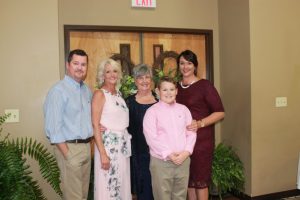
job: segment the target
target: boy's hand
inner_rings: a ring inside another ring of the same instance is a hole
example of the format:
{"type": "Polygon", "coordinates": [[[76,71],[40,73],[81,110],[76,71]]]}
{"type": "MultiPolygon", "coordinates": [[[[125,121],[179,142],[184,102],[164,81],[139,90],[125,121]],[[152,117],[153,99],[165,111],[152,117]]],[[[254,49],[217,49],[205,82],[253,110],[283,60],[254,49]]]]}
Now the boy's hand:
{"type": "Polygon", "coordinates": [[[191,154],[187,151],[183,151],[179,153],[176,153],[173,159],[171,159],[173,163],[177,165],[181,165],[190,155],[191,154]]]}
{"type": "Polygon", "coordinates": [[[174,161],[179,154],[177,153],[173,153],[168,156],[171,161],[174,162],[174,161]]]}

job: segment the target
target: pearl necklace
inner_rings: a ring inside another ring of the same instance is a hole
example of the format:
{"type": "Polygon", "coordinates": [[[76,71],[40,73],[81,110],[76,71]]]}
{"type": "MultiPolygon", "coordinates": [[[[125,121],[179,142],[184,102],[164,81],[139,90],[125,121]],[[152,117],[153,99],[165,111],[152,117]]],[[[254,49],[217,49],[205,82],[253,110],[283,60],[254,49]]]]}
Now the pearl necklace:
{"type": "Polygon", "coordinates": [[[189,88],[195,81],[196,80],[193,81],[187,85],[185,87],[182,83],[182,81],[180,81],[180,86],[184,89],[189,88]]]}

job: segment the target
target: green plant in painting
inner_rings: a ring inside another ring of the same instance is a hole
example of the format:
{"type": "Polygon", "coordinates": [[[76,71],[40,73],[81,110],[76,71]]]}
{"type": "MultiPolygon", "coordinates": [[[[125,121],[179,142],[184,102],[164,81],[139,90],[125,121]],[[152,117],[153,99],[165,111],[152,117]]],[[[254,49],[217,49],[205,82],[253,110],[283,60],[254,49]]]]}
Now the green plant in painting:
{"type": "Polygon", "coordinates": [[[161,69],[155,69],[154,71],[153,80],[156,86],[158,82],[163,76],[167,76],[172,77],[177,83],[180,79],[180,77],[178,73],[177,74],[175,69],[171,70],[170,70],[167,72],[165,72],[161,69]]]}
{"type": "Polygon", "coordinates": [[[7,200],[34,200],[47,199],[43,194],[41,189],[36,181],[31,177],[32,173],[29,168],[31,167],[26,163],[26,158],[23,157],[27,155],[39,162],[38,163],[40,168],[41,176],[50,184],[56,193],[62,196],[62,193],[60,187],[59,170],[55,159],[53,155],[40,143],[30,138],[25,138],[9,139],[9,134],[5,136],[2,136],[2,125],[8,117],[9,115],[0,116],[0,199],[7,200]]]}
{"type": "Polygon", "coordinates": [[[216,188],[219,198],[222,199],[222,194],[229,192],[239,192],[243,189],[245,180],[243,163],[241,161],[231,146],[227,146],[221,143],[214,149],[212,168],[212,180],[213,184],[216,188]]]}
{"type": "Polygon", "coordinates": [[[133,77],[129,75],[126,75],[122,78],[121,83],[120,91],[122,94],[123,98],[125,98],[125,99],[129,96],[137,92],[137,88],[135,84],[134,78],[133,77]]]}

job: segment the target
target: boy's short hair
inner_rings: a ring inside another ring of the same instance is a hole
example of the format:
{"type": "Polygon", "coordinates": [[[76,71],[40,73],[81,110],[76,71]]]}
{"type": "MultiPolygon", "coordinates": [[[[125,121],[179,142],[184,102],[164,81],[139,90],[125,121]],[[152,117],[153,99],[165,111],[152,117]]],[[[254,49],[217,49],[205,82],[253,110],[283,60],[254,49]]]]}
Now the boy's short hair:
{"type": "Polygon", "coordinates": [[[173,78],[168,76],[164,76],[160,78],[157,84],[157,88],[160,89],[162,83],[165,82],[173,83],[177,89],[177,81],[173,78]]]}

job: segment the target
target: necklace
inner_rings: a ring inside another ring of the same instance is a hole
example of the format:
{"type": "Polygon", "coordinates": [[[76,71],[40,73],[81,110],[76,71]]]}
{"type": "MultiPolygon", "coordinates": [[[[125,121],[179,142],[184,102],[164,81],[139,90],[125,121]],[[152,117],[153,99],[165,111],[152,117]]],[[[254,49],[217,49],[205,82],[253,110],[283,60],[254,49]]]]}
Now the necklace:
{"type": "Polygon", "coordinates": [[[184,89],[189,88],[195,81],[196,80],[193,81],[187,85],[185,87],[182,83],[182,81],[180,81],[180,86],[184,89]]]}
{"type": "Polygon", "coordinates": [[[138,92],[135,97],[137,98],[135,98],[136,102],[138,102],[140,104],[151,104],[156,102],[154,95],[153,97],[151,90],[150,92],[144,95],[140,95],[138,92]]]}

